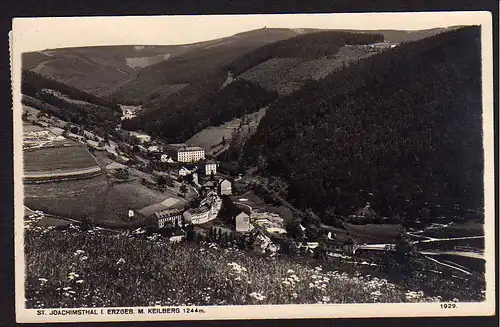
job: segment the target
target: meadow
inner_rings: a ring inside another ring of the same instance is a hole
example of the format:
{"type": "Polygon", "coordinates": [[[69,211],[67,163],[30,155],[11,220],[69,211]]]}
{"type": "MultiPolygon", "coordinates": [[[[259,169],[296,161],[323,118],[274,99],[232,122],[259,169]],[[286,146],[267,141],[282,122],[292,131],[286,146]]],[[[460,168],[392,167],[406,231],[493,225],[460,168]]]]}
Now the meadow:
{"type": "Polygon", "coordinates": [[[96,162],[84,146],[78,145],[65,147],[57,147],[45,148],[24,152],[24,170],[27,172],[35,172],[61,170],[68,170],[86,168],[98,166],[96,162]]]}
{"type": "MultiPolygon", "coordinates": [[[[223,248],[211,242],[171,244],[156,234],[149,236],[134,236],[129,233],[113,233],[103,230],[92,229],[84,232],[73,226],[64,229],[30,226],[25,232],[26,276],[26,304],[27,308],[133,306],[280,304],[351,303],[375,303],[480,300],[482,287],[462,278],[454,282],[438,276],[431,285],[443,284],[444,290],[436,289],[440,295],[422,289],[418,283],[392,282],[361,258],[342,257],[338,256],[327,262],[320,262],[311,258],[281,256],[271,257],[230,247],[223,248]]],[[[422,283],[430,284],[428,279],[422,283]]]]}
{"type": "Polygon", "coordinates": [[[107,192],[107,178],[104,174],[100,176],[88,179],[64,181],[48,183],[32,184],[24,184],[24,204],[28,207],[35,210],[41,210],[47,213],[72,218],[79,220],[86,215],[92,215],[96,213],[102,202],[103,195],[107,192]]]}

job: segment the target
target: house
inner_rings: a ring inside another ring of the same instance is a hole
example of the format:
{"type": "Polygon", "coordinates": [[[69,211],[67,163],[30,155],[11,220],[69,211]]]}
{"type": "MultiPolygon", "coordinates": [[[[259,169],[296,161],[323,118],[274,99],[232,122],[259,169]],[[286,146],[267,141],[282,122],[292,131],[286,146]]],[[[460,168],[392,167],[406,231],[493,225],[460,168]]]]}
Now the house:
{"type": "Polygon", "coordinates": [[[236,232],[244,233],[250,231],[254,228],[253,227],[250,222],[250,217],[247,213],[242,212],[235,217],[236,227],[236,232]]]}
{"type": "Polygon", "coordinates": [[[193,173],[192,172],[192,171],[188,169],[185,167],[181,167],[178,172],[179,176],[185,176],[193,173]]]}
{"type": "Polygon", "coordinates": [[[130,132],[130,135],[136,137],[142,143],[150,142],[151,140],[151,136],[148,135],[143,133],[134,132],[130,132]]]}
{"type": "Polygon", "coordinates": [[[198,146],[189,146],[183,143],[181,144],[170,144],[166,146],[166,151],[168,155],[174,158],[179,162],[183,162],[187,163],[192,162],[197,162],[205,158],[205,150],[198,146]]]}
{"type": "Polygon", "coordinates": [[[362,218],[366,218],[373,217],[377,216],[376,212],[374,211],[369,202],[367,202],[365,207],[360,209],[356,211],[355,216],[355,217],[362,218]]]}
{"type": "Polygon", "coordinates": [[[219,193],[222,195],[232,195],[232,186],[230,181],[226,179],[223,179],[219,184],[219,193]]]}
{"type": "Polygon", "coordinates": [[[175,161],[166,154],[161,154],[160,159],[161,162],[164,163],[172,163],[175,161]]]}
{"type": "Polygon", "coordinates": [[[147,149],[147,151],[151,153],[155,153],[160,152],[160,150],[159,146],[155,145],[151,145],[153,146],[149,146],[147,149]]]}
{"type": "Polygon", "coordinates": [[[150,218],[155,225],[159,228],[164,228],[173,227],[176,225],[181,226],[183,217],[184,209],[185,204],[178,199],[174,198],[168,198],[163,201],[159,203],[153,204],[137,211],[137,214],[141,216],[150,218]]]}
{"type": "Polygon", "coordinates": [[[217,164],[215,161],[211,160],[204,160],[199,163],[199,165],[200,171],[206,175],[206,176],[215,175],[217,174],[217,164]]]}

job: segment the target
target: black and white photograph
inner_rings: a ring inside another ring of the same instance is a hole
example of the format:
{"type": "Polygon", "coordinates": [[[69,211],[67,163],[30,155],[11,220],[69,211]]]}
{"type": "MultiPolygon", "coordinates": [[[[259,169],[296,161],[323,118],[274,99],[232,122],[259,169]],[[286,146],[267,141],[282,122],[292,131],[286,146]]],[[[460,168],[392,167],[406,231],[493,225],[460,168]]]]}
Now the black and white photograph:
{"type": "Polygon", "coordinates": [[[241,319],[245,318],[493,315],[495,302],[492,45],[491,16],[486,12],[427,13],[233,15],[51,18],[16,18],[11,36],[14,112],[16,284],[17,322],[241,319]]]}

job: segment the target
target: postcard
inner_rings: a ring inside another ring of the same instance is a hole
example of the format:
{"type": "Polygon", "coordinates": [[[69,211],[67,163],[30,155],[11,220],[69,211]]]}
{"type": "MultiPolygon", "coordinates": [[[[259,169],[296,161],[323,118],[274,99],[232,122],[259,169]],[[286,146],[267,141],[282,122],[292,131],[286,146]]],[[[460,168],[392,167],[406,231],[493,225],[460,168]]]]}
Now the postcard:
{"type": "Polygon", "coordinates": [[[393,13],[14,18],[10,37],[14,116],[16,317],[18,322],[143,321],[434,316],[482,316],[495,314],[495,251],[492,18],[489,12],[393,13]]]}

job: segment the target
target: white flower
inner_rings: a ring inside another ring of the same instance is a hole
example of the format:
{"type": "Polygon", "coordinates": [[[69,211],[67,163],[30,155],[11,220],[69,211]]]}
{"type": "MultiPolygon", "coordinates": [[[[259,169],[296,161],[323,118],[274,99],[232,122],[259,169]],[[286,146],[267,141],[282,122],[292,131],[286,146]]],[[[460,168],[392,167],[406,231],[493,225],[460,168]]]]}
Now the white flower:
{"type": "Polygon", "coordinates": [[[76,283],[80,283],[79,284],[84,282],[84,280],[77,280],[76,283]]]}
{"type": "Polygon", "coordinates": [[[250,296],[257,300],[261,301],[265,299],[265,296],[260,293],[256,292],[253,292],[248,295],[250,296]]]}
{"type": "Polygon", "coordinates": [[[289,269],[287,271],[288,274],[292,274],[295,272],[293,270],[289,269]]]}
{"type": "Polygon", "coordinates": [[[323,302],[330,302],[330,297],[328,296],[323,296],[322,299],[323,302]]]}
{"type": "Polygon", "coordinates": [[[79,275],[73,272],[71,272],[68,274],[68,278],[71,280],[75,279],[75,278],[79,277],[79,275]]]}
{"type": "Polygon", "coordinates": [[[76,252],[75,250],[74,256],[77,256],[81,254],[86,253],[82,250],[77,250],[76,252]]]}
{"type": "Polygon", "coordinates": [[[125,260],[122,258],[120,258],[117,262],[116,264],[121,264],[125,263],[125,260]]]}
{"type": "Polygon", "coordinates": [[[42,283],[49,281],[48,280],[44,278],[39,278],[38,280],[42,283]]]}

